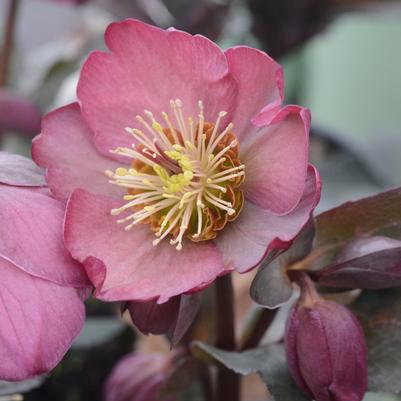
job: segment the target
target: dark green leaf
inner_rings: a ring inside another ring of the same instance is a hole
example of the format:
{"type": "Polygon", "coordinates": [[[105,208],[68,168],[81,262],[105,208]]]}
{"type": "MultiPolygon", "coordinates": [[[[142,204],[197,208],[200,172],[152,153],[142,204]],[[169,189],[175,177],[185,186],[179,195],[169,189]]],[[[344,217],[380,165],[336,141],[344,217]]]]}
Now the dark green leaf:
{"type": "Polygon", "coordinates": [[[364,327],[368,350],[368,382],[369,390],[378,392],[397,393],[401,391],[401,289],[391,289],[393,290],[371,291],[365,291],[352,306],[353,311],[360,317],[364,327]]]}
{"type": "Polygon", "coordinates": [[[308,222],[297,236],[291,246],[280,258],[286,266],[289,266],[300,260],[304,259],[312,250],[314,240],[315,236],[315,223],[313,218],[310,218],[308,222]]]}
{"type": "MultiPolygon", "coordinates": [[[[178,396],[178,401],[204,401],[205,399],[203,395],[203,390],[201,385],[200,382],[194,382],[196,383],[192,383],[182,395],[178,396]]],[[[211,400],[206,400],[209,401],[211,400]]]]}
{"type": "Polygon", "coordinates": [[[288,373],[284,347],[281,345],[269,345],[243,352],[231,352],[222,350],[201,342],[196,342],[192,344],[192,348],[195,355],[204,361],[222,365],[232,370],[238,374],[245,375],[257,372],[267,386],[275,401],[312,401],[300,391],[288,373]]]}
{"type": "Polygon", "coordinates": [[[362,293],[362,294],[351,306],[352,311],[366,324],[374,324],[385,321],[397,321],[401,322],[401,289],[390,289],[388,290],[373,291],[367,290],[362,293]]]}
{"type": "Polygon", "coordinates": [[[287,275],[284,267],[280,264],[280,260],[276,259],[273,263],[268,266],[262,265],[255,277],[251,285],[250,292],[252,299],[257,303],[268,308],[277,308],[289,300],[292,294],[293,288],[292,284],[287,275]]]}
{"type": "Polygon", "coordinates": [[[193,353],[200,359],[207,362],[221,364],[239,374],[246,375],[260,371],[265,366],[270,350],[270,348],[263,347],[249,351],[237,352],[226,351],[202,342],[193,342],[192,347],[193,353]]]}
{"type": "Polygon", "coordinates": [[[401,393],[401,322],[397,321],[389,321],[382,323],[378,323],[372,326],[370,331],[367,336],[368,355],[369,391],[386,392],[396,394],[401,393]]]}
{"type": "Polygon", "coordinates": [[[298,388],[288,372],[284,349],[283,345],[272,346],[271,359],[259,373],[261,377],[274,397],[274,401],[311,401],[311,399],[307,396],[298,388]]]}
{"type": "Polygon", "coordinates": [[[277,308],[289,300],[292,294],[293,289],[292,284],[287,275],[286,271],[288,267],[307,256],[311,252],[315,231],[314,222],[311,218],[298,235],[289,249],[270,264],[270,259],[263,262],[251,285],[250,292],[252,299],[259,304],[271,309],[277,308]]]}
{"type": "Polygon", "coordinates": [[[163,386],[162,393],[167,395],[181,393],[190,386],[192,382],[195,382],[198,374],[200,370],[200,362],[191,356],[184,355],[177,360],[176,360],[167,380],[163,386]]]}

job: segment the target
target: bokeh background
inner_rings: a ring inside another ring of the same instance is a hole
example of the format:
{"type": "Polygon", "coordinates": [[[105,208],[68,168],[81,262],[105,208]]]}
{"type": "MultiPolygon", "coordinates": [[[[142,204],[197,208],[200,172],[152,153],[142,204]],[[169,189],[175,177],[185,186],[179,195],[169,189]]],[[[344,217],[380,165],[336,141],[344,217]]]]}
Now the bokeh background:
{"type": "MultiPolygon", "coordinates": [[[[400,1],[325,0],[98,0],[79,2],[64,0],[19,0],[16,12],[15,27],[7,71],[0,73],[0,149],[30,156],[31,138],[40,131],[40,116],[53,108],[75,100],[75,89],[81,64],[90,50],[104,48],[103,33],[107,23],[132,16],[162,27],[172,26],[209,37],[225,48],[238,44],[247,44],[264,50],[284,65],[286,102],[300,104],[312,110],[311,160],[319,167],[323,180],[323,193],[318,213],[348,200],[354,200],[401,184],[401,5],[400,1]]],[[[118,305],[103,304],[90,301],[88,305],[88,320],[86,326],[63,362],[50,376],[22,385],[36,387],[23,396],[29,401],[97,401],[102,399],[102,384],[116,362],[133,349],[168,351],[161,339],[138,337],[128,323],[119,318],[118,305]]],[[[252,376],[243,383],[244,400],[261,401],[269,398],[263,386],[252,376]]],[[[239,313],[249,304],[248,289],[251,277],[237,277],[239,313]]],[[[6,40],[6,29],[10,0],[0,0],[0,49],[6,40]]],[[[368,394],[365,401],[395,401],[401,397],[368,394]]],[[[278,336],[283,325],[279,317],[269,337],[278,336]]],[[[185,395],[184,400],[200,400],[195,389],[185,395]]],[[[0,381],[0,398],[3,385],[0,381]]]]}

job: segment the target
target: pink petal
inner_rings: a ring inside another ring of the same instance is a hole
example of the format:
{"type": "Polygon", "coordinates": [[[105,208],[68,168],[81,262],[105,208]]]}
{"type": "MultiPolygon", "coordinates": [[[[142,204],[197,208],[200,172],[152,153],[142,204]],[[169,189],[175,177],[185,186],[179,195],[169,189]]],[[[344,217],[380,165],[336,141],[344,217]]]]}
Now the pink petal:
{"type": "Polygon", "coordinates": [[[33,187],[42,187],[46,186],[44,175],[44,171],[36,165],[32,160],[17,154],[13,154],[2,151],[0,151],[0,183],[11,185],[33,187]]]}
{"type": "Polygon", "coordinates": [[[215,242],[222,253],[225,264],[241,272],[245,272],[256,266],[262,261],[269,251],[276,248],[287,248],[291,242],[308,220],[311,213],[319,201],[320,195],[320,178],[316,169],[310,165],[308,169],[308,175],[303,196],[296,208],[286,215],[278,216],[249,202],[245,202],[244,208],[236,221],[225,228],[221,235],[216,238],[215,242]]]}
{"type": "Polygon", "coordinates": [[[151,334],[158,335],[173,331],[179,310],[180,304],[180,297],[177,296],[162,304],[159,304],[155,301],[141,302],[129,301],[126,305],[134,325],[145,335],[151,334]]]}
{"type": "Polygon", "coordinates": [[[260,130],[254,138],[248,138],[240,160],[245,164],[246,178],[244,184],[245,195],[251,202],[260,207],[277,214],[286,214],[298,204],[303,193],[307,171],[308,161],[310,114],[308,110],[297,106],[287,106],[276,114],[273,119],[268,117],[271,122],[260,130]]]}
{"type": "Polygon", "coordinates": [[[142,302],[130,301],[126,303],[125,308],[127,308],[134,324],[143,334],[148,335],[149,333],[157,335],[160,334],[167,334],[171,340],[172,346],[176,346],[183,337],[193,322],[200,307],[201,299],[199,293],[176,296],[163,304],[159,304],[155,301],[142,302]]]}
{"type": "Polygon", "coordinates": [[[0,316],[0,337],[1,341],[0,354],[0,379],[11,381],[21,380],[50,371],[62,358],[81,329],[84,322],[84,306],[75,289],[61,286],[25,273],[8,261],[0,257],[1,280],[0,287],[0,304],[2,312],[0,316]]]}
{"type": "Polygon", "coordinates": [[[233,117],[234,131],[240,141],[246,136],[251,134],[255,131],[256,127],[251,124],[251,119],[263,109],[266,114],[268,112],[275,113],[282,103],[284,86],[282,67],[262,51],[245,46],[238,46],[229,49],[225,52],[231,74],[236,79],[238,86],[238,93],[236,109],[233,117]]]}
{"type": "Polygon", "coordinates": [[[95,52],[90,55],[83,67],[78,87],[78,96],[82,105],[83,116],[95,133],[95,141],[99,150],[105,154],[118,146],[130,146],[132,141],[124,132],[125,126],[143,128],[135,119],[136,114],[143,114],[144,109],[151,110],[161,122],[161,111],[170,112],[169,100],[178,98],[182,100],[185,115],[196,118],[199,113],[197,101],[204,100],[206,120],[216,119],[219,110],[231,111],[236,93],[236,83],[229,74],[227,62],[223,52],[211,41],[201,36],[195,36],[176,30],[163,30],[136,20],[126,20],[122,22],[111,24],[106,31],[105,40],[112,53],[95,52]]]}
{"type": "Polygon", "coordinates": [[[17,267],[34,276],[49,280],[57,284],[80,287],[88,286],[89,282],[81,265],[72,259],[70,255],[63,245],[62,230],[64,211],[63,205],[59,202],[39,191],[22,188],[0,185],[0,256],[10,261],[17,267]]]}
{"type": "Polygon", "coordinates": [[[212,242],[194,244],[189,241],[184,243],[182,251],[178,251],[166,240],[155,246],[151,243],[155,238],[148,225],[138,225],[128,232],[120,225],[116,223],[116,217],[110,215],[110,210],[120,205],[120,202],[103,196],[96,196],[83,190],[75,190],[71,196],[67,205],[65,225],[65,242],[73,257],[83,263],[89,277],[96,288],[95,297],[106,301],[129,300],[141,300],[146,301],[158,298],[159,303],[165,302],[170,298],[211,282],[226,271],[223,265],[220,253],[212,242]]]}
{"type": "Polygon", "coordinates": [[[33,140],[32,157],[38,165],[47,168],[46,179],[54,195],[60,199],[67,199],[69,194],[76,188],[84,188],[94,193],[105,194],[120,194],[124,192],[117,187],[108,183],[108,179],[104,172],[108,169],[112,170],[121,165],[99,154],[96,150],[92,141],[93,135],[82,119],[79,105],[75,103],[58,109],[46,115],[42,123],[42,133],[33,140]]]}

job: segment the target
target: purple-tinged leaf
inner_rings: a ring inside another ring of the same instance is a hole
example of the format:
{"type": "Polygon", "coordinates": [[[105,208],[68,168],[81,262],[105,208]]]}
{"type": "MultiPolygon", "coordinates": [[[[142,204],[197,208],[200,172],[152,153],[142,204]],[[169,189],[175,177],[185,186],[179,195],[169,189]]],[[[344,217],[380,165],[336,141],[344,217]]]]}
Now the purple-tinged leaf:
{"type": "Polygon", "coordinates": [[[44,170],[37,166],[32,160],[22,156],[2,151],[0,151],[0,182],[7,185],[22,186],[42,187],[46,186],[44,175],[44,170]]]}
{"type": "Polygon", "coordinates": [[[382,235],[397,239],[401,239],[401,187],[353,202],[348,202],[335,208],[325,212],[316,217],[316,236],[314,248],[312,252],[308,257],[310,262],[309,268],[317,270],[333,262],[334,255],[341,249],[356,238],[365,236],[382,235]]]}
{"type": "Polygon", "coordinates": [[[385,250],[396,248],[401,246],[401,241],[391,238],[383,236],[371,236],[373,237],[363,238],[357,239],[351,242],[347,245],[336,255],[335,259],[335,263],[341,263],[351,259],[353,259],[367,255],[373,253],[380,251],[385,250]]]}

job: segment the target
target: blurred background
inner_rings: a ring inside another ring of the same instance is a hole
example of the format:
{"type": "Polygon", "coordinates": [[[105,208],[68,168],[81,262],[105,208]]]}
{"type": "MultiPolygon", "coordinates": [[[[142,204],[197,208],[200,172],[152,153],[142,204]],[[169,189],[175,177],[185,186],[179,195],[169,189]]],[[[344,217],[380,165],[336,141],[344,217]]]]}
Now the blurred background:
{"type": "MultiPolygon", "coordinates": [[[[51,109],[75,100],[75,89],[81,64],[91,49],[104,49],[103,33],[107,24],[115,20],[132,17],[163,27],[171,26],[207,36],[225,48],[238,44],[247,44],[264,50],[283,64],[285,71],[286,103],[296,103],[310,108],[312,112],[311,158],[320,170],[323,180],[323,193],[318,213],[346,201],[357,199],[401,184],[401,1],[333,0],[89,0],[85,1],[55,0],[0,0],[0,149],[30,156],[31,137],[40,132],[40,117],[51,109]]],[[[63,362],[50,377],[24,384],[35,389],[24,395],[28,401],[97,401],[102,399],[102,384],[116,362],[133,349],[167,350],[166,345],[154,338],[138,339],[129,325],[118,319],[118,306],[88,302],[89,318],[84,330],[63,362]]],[[[251,401],[267,400],[263,385],[251,378],[243,385],[244,399],[251,401]]],[[[240,313],[249,302],[248,291],[250,277],[238,278],[240,313]]],[[[365,401],[392,401],[401,399],[393,396],[368,394],[365,401]]],[[[187,400],[199,400],[193,393],[185,395],[187,400]]],[[[280,321],[274,330],[281,331],[280,321]]],[[[3,385],[0,381],[0,401],[3,385]]]]}

